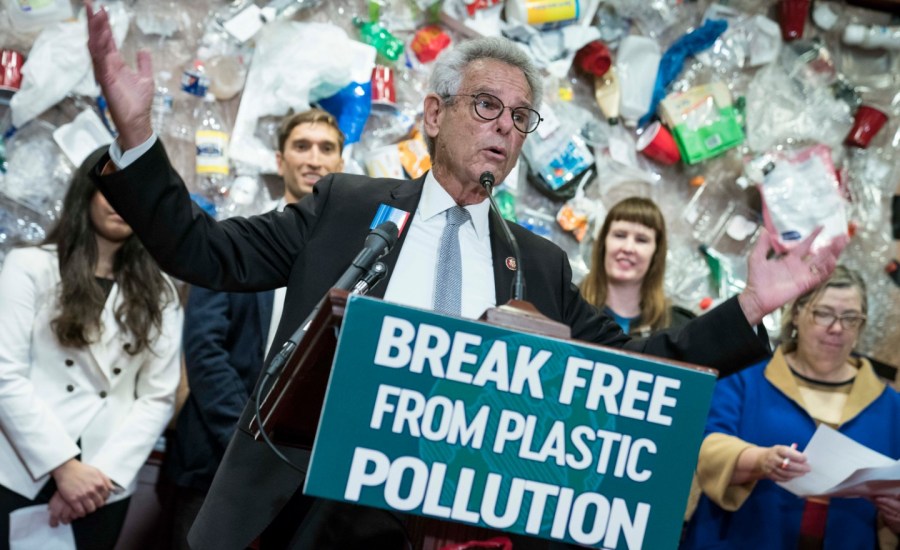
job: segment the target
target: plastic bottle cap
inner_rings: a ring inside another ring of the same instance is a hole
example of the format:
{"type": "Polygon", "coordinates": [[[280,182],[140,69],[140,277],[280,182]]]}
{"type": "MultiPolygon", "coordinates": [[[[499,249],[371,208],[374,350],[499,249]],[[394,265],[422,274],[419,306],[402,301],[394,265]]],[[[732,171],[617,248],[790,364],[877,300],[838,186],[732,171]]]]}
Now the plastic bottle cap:
{"type": "Polygon", "coordinates": [[[845,43],[853,45],[860,44],[864,41],[866,34],[866,29],[863,25],[851,24],[844,29],[843,40],[845,43]]]}
{"type": "Polygon", "coordinates": [[[812,17],[816,25],[825,30],[829,30],[833,28],[838,20],[838,16],[831,8],[828,4],[817,2],[813,11],[812,17]]]}

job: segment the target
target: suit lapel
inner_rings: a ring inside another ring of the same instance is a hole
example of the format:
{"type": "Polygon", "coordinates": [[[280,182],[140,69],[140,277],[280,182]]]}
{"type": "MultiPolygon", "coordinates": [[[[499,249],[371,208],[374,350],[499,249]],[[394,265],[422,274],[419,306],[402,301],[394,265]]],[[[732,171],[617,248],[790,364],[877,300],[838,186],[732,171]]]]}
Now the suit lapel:
{"type": "Polygon", "coordinates": [[[108,379],[110,378],[110,370],[116,350],[116,346],[124,343],[117,336],[120,332],[114,316],[115,309],[118,305],[119,293],[118,285],[114,284],[106,301],[101,313],[100,326],[102,330],[98,339],[92,338],[92,342],[88,347],[98,366],[101,373],[108,379]]]}
{"type": "Polygon", "coordinates": [[[369,295],[378,298],[383,298],[392,275],[401,249],[413,221],[421,196],[426,174],[415,180],[401,182],[391,190],[389,197],[385,201],[386,205],[408,212],[410,216],[403,231],[399,237],[398,241],[389,253],[381,261],[386,265],[388,272],[386,278],[377,285],[369,295]]]}
{"type": "Polygon", "coordinates": [[[511,299],[511,292],[514,273],[507,265],[507,259],[513,256],[511,248],[505,238],[503,229],[499,224],[505,222],[491,210],[489,214],[490,238],[494,272],[495,290],[497,305],[503,305],[511,299]]]}

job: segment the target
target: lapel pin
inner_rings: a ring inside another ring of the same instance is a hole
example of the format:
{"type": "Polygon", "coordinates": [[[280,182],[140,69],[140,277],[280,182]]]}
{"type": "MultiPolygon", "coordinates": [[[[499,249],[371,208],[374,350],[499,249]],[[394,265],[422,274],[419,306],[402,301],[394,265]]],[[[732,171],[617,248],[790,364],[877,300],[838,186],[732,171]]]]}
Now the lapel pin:
{"type": "Polygon", "coordinates": [[[506,266],[509,270],[514,271],[518,270],[517,269],[517,263],[515,258],[513,257],[507,257],[505,261],[506,266]]]}

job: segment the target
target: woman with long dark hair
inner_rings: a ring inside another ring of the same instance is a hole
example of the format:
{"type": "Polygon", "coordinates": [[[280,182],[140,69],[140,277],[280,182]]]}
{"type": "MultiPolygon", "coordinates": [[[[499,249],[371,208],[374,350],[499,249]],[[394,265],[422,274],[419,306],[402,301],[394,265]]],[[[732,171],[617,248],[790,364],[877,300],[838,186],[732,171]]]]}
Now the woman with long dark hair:
{"type": "Polygon", "coordinates": [[[9,545],[10,512],[34,505],[34,511],[46,514],[49,525],[71,524],[77,548],[113,548],[122,526],[137,474],[172,415],[180,370],[180,340],[183,313],[173,284],[159,269],[124,221],[115,213],[87,174],[103,153],[100,149],[88,157],[73,176],[58,222],[42,245],[11,250],[0,272],[0,549],[9,545]]]}

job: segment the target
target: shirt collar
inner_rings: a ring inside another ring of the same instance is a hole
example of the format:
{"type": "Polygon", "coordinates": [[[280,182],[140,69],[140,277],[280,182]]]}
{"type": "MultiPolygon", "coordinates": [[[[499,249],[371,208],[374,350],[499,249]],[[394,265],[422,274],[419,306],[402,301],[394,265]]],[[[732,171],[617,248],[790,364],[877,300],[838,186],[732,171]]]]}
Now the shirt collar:
{"type": "MultiPolygon", "coordinates": [[[[427,221],[457,204],[454,200],[440,184],[433,175],[433,171],[429,171],[426,176],[420,201],[418,207],[419,214],[427,221]]],[[[476,235],[480,239],[489,235],[489,215],[490,205],[489,200],[483,200],[482,202],[464,207],[469,211],[476,235]]]]}

